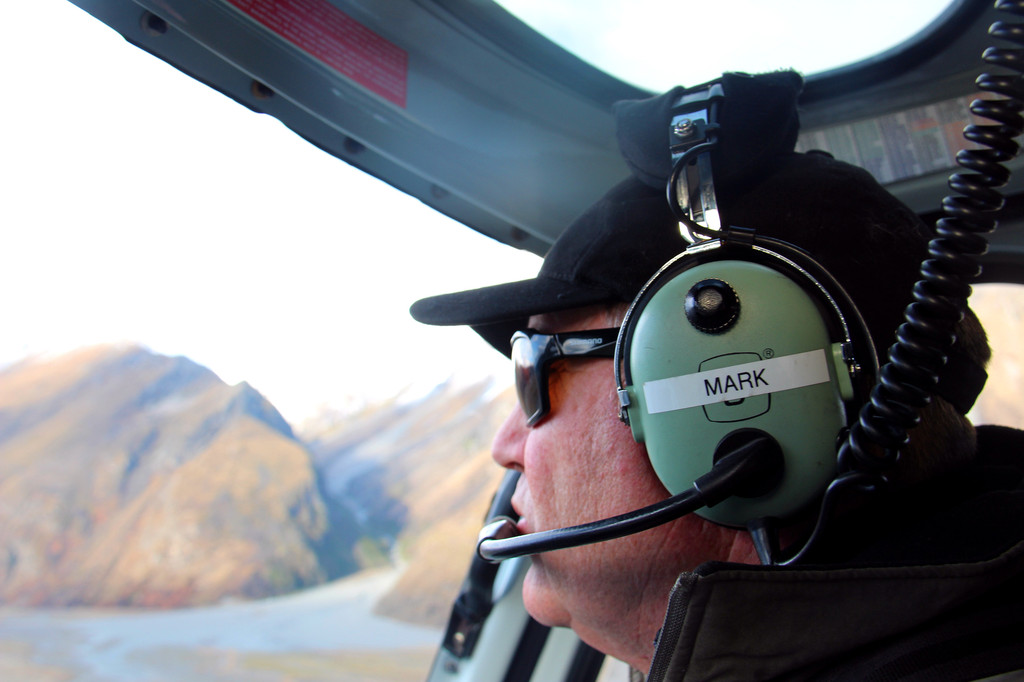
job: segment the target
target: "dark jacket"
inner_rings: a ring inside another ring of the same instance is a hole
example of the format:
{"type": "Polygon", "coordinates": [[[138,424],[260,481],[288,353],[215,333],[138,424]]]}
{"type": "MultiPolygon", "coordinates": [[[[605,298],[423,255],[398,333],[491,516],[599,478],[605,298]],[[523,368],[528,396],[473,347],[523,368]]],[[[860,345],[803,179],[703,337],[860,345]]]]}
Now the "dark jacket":
{"type": "Polygon", "coordinates": [[[648,682],[692,680],[974,680],[1024,668],[1024,433],[1000,427],[979,427],[979,457],[973,466],[896,495],[838,524],[830,534],[830,545],[820,551],[815,565],[787,568],[708,563],[680,576],[673,591],[648,682]]]}

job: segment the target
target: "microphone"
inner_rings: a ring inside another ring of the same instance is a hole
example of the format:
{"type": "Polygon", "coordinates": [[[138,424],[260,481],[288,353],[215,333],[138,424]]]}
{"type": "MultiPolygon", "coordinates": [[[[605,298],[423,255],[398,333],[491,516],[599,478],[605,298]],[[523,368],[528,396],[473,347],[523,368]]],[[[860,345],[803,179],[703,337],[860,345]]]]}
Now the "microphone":
{"type": "MultiPolygon", "coordinates": [[[[674,520],[703,507],[711,507],[732,496],[755,497],[766,494],[779,483],[784,466],[784,460],[780,446],[769,434],[750,429],[749,437],[739,439],[743,442],[726,453],[716,452],[712,470],[694,481],[693,487],[655,504],[616,516],[575,526],[520,535],[514,523],[509,517],[499,517],[485,527],[478,538],[477,553],[483,559],[492,562],[605,541],[644,531],[674,520]]],[[[734,439],[725,438],[723,442],[737,443],[734,439]]]]}

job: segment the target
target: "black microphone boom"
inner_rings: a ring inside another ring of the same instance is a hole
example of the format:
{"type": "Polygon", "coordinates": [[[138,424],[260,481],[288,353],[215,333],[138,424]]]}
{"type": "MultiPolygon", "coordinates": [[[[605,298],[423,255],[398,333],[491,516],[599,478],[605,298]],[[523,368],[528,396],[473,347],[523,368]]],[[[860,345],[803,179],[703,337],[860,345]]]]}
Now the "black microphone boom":
{"type": "Polygon", "coordinates": [[[712,506],[733,495],[749,496],[751,490],[760,488],[765,480],[779,481],[783,465],[783,456],[777,442],[767,434],[761,434],[732,451],[716,457],[712,470],[695,481],[692,488],[652,505],[620,515],[576,526],[512,536],[516,531],[511,519],[498,519],[482,530],[477,548],[478,554],[484,559],[493,562],[609,540],[644,531],[674,520],[705,506],[712,506]]]}

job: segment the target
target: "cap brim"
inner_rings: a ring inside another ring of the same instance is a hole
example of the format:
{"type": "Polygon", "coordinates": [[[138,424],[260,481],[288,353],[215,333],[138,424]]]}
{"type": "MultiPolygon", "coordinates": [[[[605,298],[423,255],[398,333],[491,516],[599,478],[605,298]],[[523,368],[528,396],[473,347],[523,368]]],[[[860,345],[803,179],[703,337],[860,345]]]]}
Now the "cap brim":
{"type": "Polygon", "coordinates": [[[581,286],[578,282],[571,284],[551,278],[539,277],[534,279],[512,282],[471,290],[429,297],[416,301],[410,308],[411,316],[421,323],[446,326],[469,325],[494,347],[506,355],[510,354],[509,340],[514,332],[525,328],[530,315],[560,311],[613,300],[614,293],[601,288],[581,286]]]}

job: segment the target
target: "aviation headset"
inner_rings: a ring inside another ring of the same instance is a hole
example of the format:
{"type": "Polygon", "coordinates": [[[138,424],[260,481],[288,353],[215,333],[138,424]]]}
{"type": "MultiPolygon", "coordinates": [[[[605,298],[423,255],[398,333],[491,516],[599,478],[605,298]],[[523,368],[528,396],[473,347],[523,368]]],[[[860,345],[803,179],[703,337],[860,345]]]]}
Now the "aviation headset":
{"type": "Polygon", "coordinates": [[[756,235],[756,230],[721,225],[710,158],[719,134],[718,114],[724,95],[721,82],[684,93],[673,107],[668,135],[673,169],[668,182],[668,198],[690,247],[659,270],[642,289],[625,316],[616,347],[615,369],[622,419],[631,426],[634,439],[645,444],[654,470],[671,494],[679,494],[712,469],[717,459],[753,437],[766,437],[782,451],[779,470],[751,490],[695,512],[713,522],[743,527],[758,519],[790,517],[820,495],[835,477],[837,440],[855,417],[878,367],[867,326],[848,295],[830,274],[803,250],[780,240],[756,235]]]}
{"type": "MultiPolygon", "coordinates": [[[[732,184],[796,141],[795,105],[798,76],[782,73],[767,81],[739,74],[673,95],[668,128],[668,199],[688,246],[647,281],[628,309],[615,346],[615,376],[622,418],[648,452],[653,469],[672,496],[665,501],[615,517],[576,526],[520,535],[510,519],[496,518],[481,531],[478,552],[484,560],[495,561],[621,537],[693,513],[719,524],[748,528],[763,563],[790,563],[800,560],[818,539],[838,499],[850,491],[873,491],[885,478],[863,463],[861,451],[850,457],[849,427],[856,431],[863,424],[862,406],[872,406],[878,363],[870,332],[849,295],[830,273],[805,251],[782,240],[757,234],[756,226],[722,226],[712,169],[712,149],[724,163],[724,177],[732,184]],[[783,558],[777,543],[778,523],[819,502],[818,523],[807,538],[783,558]],[[732,125],[721,125],[725,83],[739,93],[740,100],[732,112],[732,125]],[[734,122],[752,112],[762,120],[746,128],[734,122]],[[774,91],[784,95],[764,106],[762,99],[774,91]],[[788,131],[782,137],[765,134],[772,129],[788,131]]],[[[965,413],[984,384],[984,371],[965,358],[957,358],[937,392],[965,413]]],[[[637,176],[651,184],[660,179],[658,171],[635,161],[644,154],[622,149],[637,176]]],[[[637,118],[645,131],[651,118],[649,110],[637,118]]],[[[891,465],[894,452],[886,452],[885,465],[891,465]]]]}

